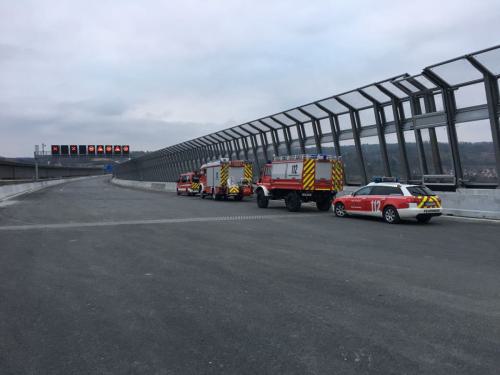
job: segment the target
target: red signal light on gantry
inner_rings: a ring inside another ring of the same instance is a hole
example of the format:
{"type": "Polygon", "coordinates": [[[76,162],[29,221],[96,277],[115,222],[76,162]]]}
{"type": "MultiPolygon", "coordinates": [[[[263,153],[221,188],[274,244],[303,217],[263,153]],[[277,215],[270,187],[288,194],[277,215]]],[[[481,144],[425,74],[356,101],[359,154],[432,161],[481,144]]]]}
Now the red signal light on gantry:
{"type": "Polygon", "coordinates": [[[115,145],[113,151],[116,154],[120,154],[122,150],[122,147],[119,145],[115,145]]]}

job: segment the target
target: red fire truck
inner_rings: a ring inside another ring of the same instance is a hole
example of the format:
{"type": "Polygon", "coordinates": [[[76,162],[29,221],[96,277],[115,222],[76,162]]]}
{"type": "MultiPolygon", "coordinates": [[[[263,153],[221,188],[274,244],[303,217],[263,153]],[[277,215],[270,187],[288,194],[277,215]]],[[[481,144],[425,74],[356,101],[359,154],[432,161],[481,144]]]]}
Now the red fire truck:
{"type": "Polygon", "coordinates": [[[195,195],[199,193],[201,189],[200,180],[200,175],[196,172],[187,172],[189,173],[184,173],[180,175],[177,181],[176,191],[178,196],[184,193],[188,195],[195,195]]]}
{"type": "Polygon", "coordinates": [[[252,163],[241,160],[230,160],[225,158],[202,165],[200,169],[201,174],[200,178],[201,188],[200,196],[202,199],[209,195],[215,200],[226,199],[231,196],[238,201],[242,200],[244,196],[251,196],[253,193],[252,179],[253,175],[252,163]]]}
{"type": "Polygon", "coordinates": [[[297,155],[291,156],[277,157],[263,168],[256,189],[258,207],[267,208],[270,200],[279,200],[284,199],[288,210],[294,212],[300,210],[302,202],[315,202],[318,209],[322,211],[328,211],[336,194],[343,189],[343,165],[340,159],[327,155],[297,155]]]}

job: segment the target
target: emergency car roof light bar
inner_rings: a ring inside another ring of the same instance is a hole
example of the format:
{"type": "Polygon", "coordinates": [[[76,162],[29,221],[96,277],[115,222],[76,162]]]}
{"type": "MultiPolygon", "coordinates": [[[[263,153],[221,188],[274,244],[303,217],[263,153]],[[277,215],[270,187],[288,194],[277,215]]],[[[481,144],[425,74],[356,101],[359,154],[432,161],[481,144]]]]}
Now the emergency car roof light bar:
{"type": "Polygon", "coordinates": [[[338,158],[332,155],[314,154],[299,154],[297,155],[278,156],[274,156],[274,160],[302,160],[307,159],[326,160],[337,160],[338,158]]]}
{"type": "Polygon", "coordinates": [[[376,176],[375,176],[374,176],[372,180],[372,182],[376,183],[387,182],[399,182],[399,178],[397,177],[376,176]]]}

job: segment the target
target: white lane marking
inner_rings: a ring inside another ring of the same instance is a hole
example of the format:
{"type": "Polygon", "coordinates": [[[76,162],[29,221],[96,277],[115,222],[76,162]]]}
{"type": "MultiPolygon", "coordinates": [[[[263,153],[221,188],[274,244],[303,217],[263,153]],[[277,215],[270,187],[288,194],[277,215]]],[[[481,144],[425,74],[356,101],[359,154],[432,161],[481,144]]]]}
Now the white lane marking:
{"type": "Polygon", "coordinates": [[[0,226],[0,231],[17,231],[28,230],[51,229],[69,229],[74,228],[97,227],[117,226],[126,225],[143,225],[166,224],[205,222],[236,221],[251,220],[265,220],[291,218],[300,218],[309,217],[315,214],[284,214],[280,215],[266,215],[244,216],[201,217],[189,218],[160,219],[144,220],[113,221],[97,222],[80,222],[66,223],[44,224],[17,225],[5,226],[0,226]]]}
{"type": "Polygon", "coordinates": [[[447,215],[443,215],[437,220],[444,219],[448,219],[460,221],[467,221],[486,222],[491,223],[500,224],[500,220],[492,219],[480,218],[466,217],[447,215]]]}

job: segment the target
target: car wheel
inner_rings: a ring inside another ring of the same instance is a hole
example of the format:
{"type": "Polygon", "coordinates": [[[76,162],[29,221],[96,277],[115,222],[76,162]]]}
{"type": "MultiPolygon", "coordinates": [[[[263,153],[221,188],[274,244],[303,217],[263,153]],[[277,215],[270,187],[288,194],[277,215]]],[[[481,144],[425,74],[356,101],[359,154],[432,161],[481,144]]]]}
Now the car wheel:
{"type": "Polygon", "coordinates": [[[257,204],[259,208],[267,208],[269,203],[269,198],[265,196],[264,192],[261,190],[260,189],[257,193],[257,204]]]}
{"type": "Polygon", "coordinates": [[[423,215],[421,216],[417,216],[417,221],[420,223],[429,223],[432,217],[428,215],[423,215]]]}
{"type": "Polygon", "coordinates": [[[337,217],[343,217],[347,216],[347,213],[346,213],[344,204],[339,202],[340,203],[336,203],[334,208],[334,212],[337,217]]]}
{"type": "Polygon", "coordinates": [[[296,212],[300,210],[301,206],[301,202],[299,194],[295,192],[290,192],[287,196],[285,200],[286,205],[287,209],[291,212],[296,212]]]}
{"type": "Polygon", "coordinates": [[[396,208],[392,206],[389,206],[384,209],[383,214],[384,219],[387,223],[391,224],[395,224],[400,222],[400,218],[396,208]]]}

